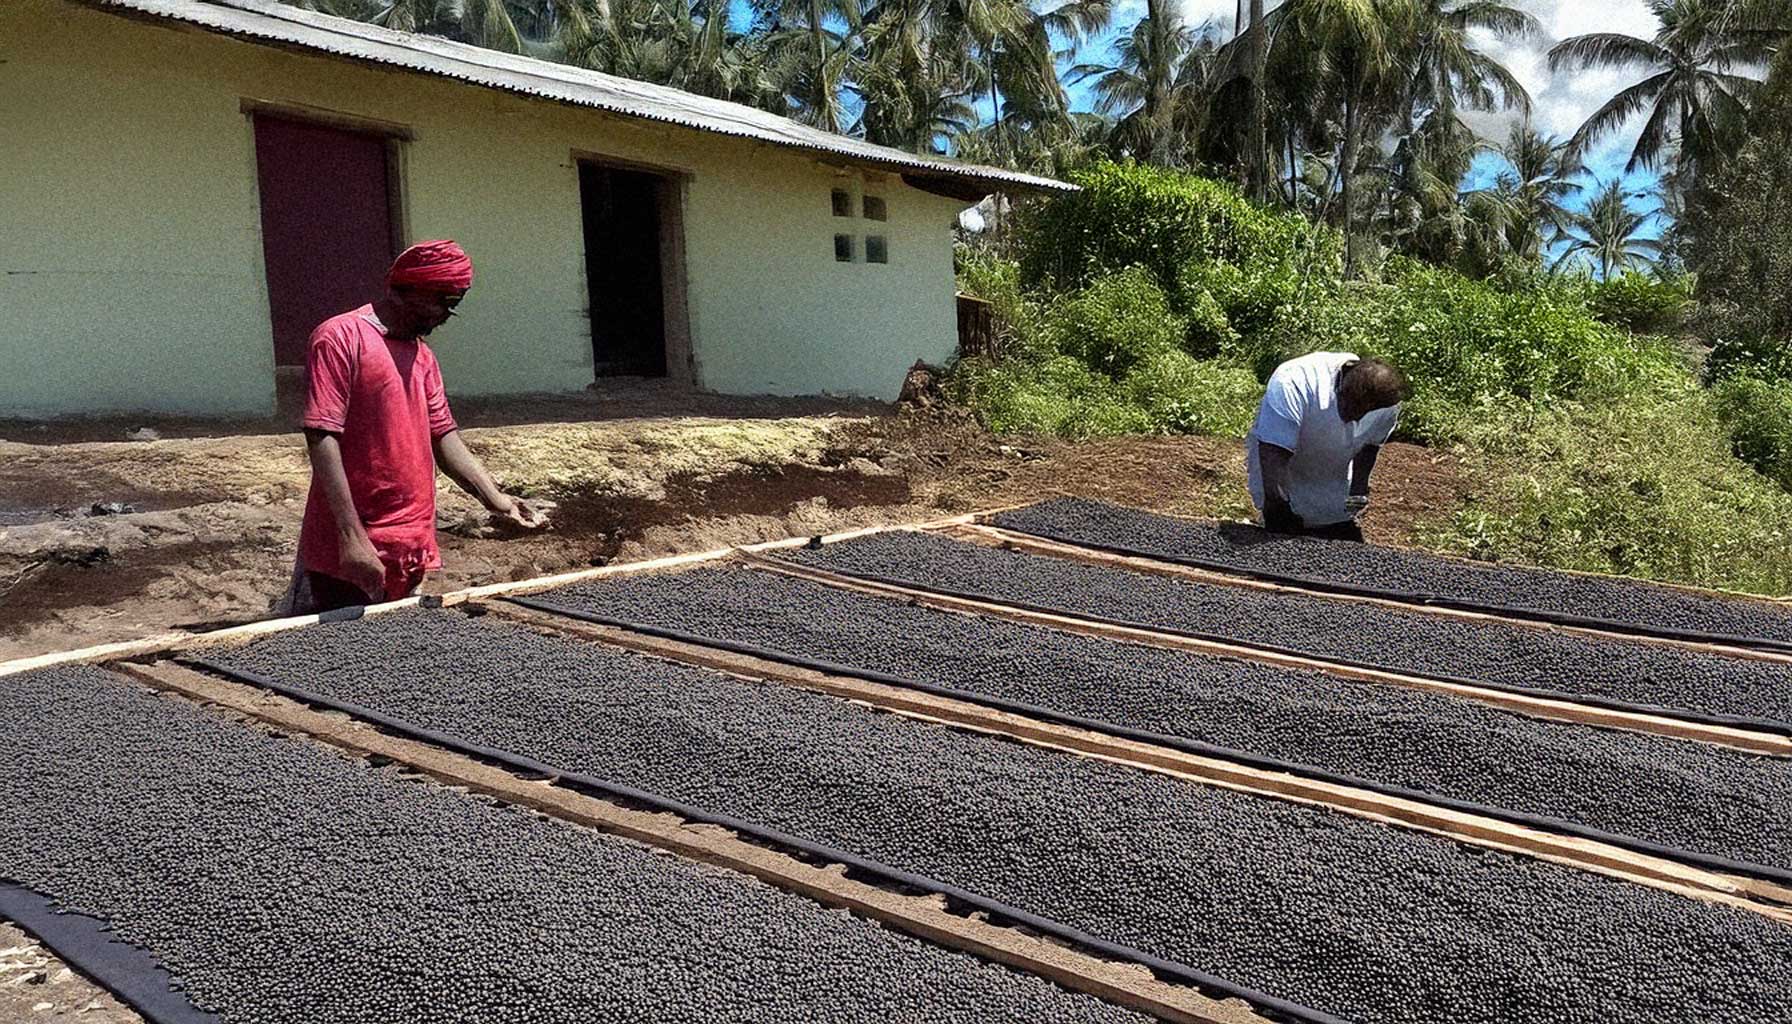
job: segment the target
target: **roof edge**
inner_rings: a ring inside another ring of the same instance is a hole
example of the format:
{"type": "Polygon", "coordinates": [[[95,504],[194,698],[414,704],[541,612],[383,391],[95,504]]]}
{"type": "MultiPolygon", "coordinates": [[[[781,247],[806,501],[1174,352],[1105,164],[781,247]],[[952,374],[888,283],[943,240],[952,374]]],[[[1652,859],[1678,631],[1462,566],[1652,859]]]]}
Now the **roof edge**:
{"type": "Polygon", "coordinates": [[[613,115],[752,141],[881,170],[897,170],[911,186],[973,203],[994,192],[1023,191],[1054,193],[1078,191],[1077,187],[1057,179],[907,152],[824,131],[749,106],[537,58],[514,55],[428,35],[406,33],[267,0],[63,0],[107,13],[179,24],[260,45],[282,47],[449,80],[529,98],[607,112],[613,115]]]}

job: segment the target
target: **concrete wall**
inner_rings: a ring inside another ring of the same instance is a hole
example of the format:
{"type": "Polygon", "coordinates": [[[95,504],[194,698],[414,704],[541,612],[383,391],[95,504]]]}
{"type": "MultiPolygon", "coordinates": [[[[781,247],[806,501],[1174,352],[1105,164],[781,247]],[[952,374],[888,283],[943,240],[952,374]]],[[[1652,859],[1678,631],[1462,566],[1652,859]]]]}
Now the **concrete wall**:
{"type": "Polygon", "coordinates": [[[846,171],[779,148],[508,96],[489,90],[273,49],[177,27],[132,21],[51,0],[7,0],[0,11],[0,312],[0,415],[29,416],[136,410],[212,414],[265,413],[273,407],[273,360],[261,246],[252,132],[243,101],[293,106],[404,127],[404,212],[410,238],[454,237],[474,255],[479,277],[458,318],[433,339],[453,394],[578,390],[592,378],[575,153],[650,165],[684,174],[688,310],[697,383],[727,393],[895,395],[909,363],[945,359],[956,344],[949,231],[961,204],[908,188],[897,177],[846,171]],[[884,225],[833,217],[829,191],[841,186],[886,197],[890,219],[884,225]],[[889,265],[863,263],[865,235],[880,228],[889,238],[889,265]],[[832,235],[852,231],[860,262],[836,263],[832,235]]]}

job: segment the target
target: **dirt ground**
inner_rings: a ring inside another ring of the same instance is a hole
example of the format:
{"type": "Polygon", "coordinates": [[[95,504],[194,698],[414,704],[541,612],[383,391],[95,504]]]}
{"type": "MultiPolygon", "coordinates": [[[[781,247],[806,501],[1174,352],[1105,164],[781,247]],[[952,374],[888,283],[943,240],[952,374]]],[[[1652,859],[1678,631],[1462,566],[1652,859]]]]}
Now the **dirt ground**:
{"type": "MultiPolygon", "coordinates": [[[[1247,513],[1240,443],[1208,438],[1124,438],[1076,443],[994,438],[958,411],[815,399],[740,399],[634,383],[592,394],[457,405],[467,441],[511,491],[558,502],[550,530],[518,537],[492,529],[478,505],[442,480],[439,520],[448,587],[519,579],[594,565],[876,524],[909,522],[1069,493],[1182,514],[1233,517],[1247,513]]],[[[289,578],[309,475],[301,438],[277,421],[214,422],[136,419],[0,424],[0,660],[183,629],[201,630],[263,618],[289,578]]],[[[1377,499],[1364,523],[1371,538],[1396,544],[1408,540],[1414,521],[1460,500],[1459,474],[1445,455],[1392,445],[1377,468],[1377,499]]]]}
{"type": "Polygon", "coordinates": [[[5,921],[0,921],[0,1020],[9,1024],[30,1024],[71,1021],[87,1024],[140,1024],[141,1018],[111,996],[65,966],[30,936],[5,921]]]}

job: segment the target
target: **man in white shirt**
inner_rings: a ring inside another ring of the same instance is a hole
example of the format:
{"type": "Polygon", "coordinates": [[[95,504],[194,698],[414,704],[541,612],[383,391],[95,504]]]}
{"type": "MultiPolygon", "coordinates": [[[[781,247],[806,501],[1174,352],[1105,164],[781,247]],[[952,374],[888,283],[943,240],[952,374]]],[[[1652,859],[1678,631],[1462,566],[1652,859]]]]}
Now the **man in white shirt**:
{"type": "Polygon", "coordinates": [[[1407,379],[1389,363],[1348,353],[1318,352],[1285,362],[1272,374],[1246,445],[1249,490],[1268,530],[1359,541],[1364,539],[1354,517],[1367,505],[1370,479],[1380,447],[1387,442],[1396,425],[1400,403],[1411,395],[1407,379]]]}

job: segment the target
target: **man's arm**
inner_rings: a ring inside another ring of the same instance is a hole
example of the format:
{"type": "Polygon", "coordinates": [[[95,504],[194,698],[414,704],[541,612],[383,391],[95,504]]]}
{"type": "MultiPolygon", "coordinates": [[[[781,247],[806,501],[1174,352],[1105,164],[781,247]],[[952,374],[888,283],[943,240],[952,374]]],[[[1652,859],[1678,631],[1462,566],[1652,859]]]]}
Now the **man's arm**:
{"type": "Polygon", "coordinates": [[[355,586],[372,599],[378,600],[384,596],[385,568],[365,529],[353,501],[342,460],[339,439],[335,433],[313,428],[305,428],[308,454],[314,478],[321,486],[337,529],[339,544],[339,573],[345,581],[355,586]]]}
{"type": "Polygon", "coordinates": [[[1304,524],[1293,510],[1287,498],[1289,469],[1294,453],[1286,448],[1257,439],[1258,457],[1264,497],[1263,514],[1266,527],[1276,532],[1292,532],[1300,530],[1304,524]]]}
{"type": "Polygon", "coordinates": [[[535,528],[541,525],[540,517],[525,501],[505,493],[498,486],[480,460],[467,448],[455,429],[434,439],[433,445],[437,464],[462,489],[476,498],[489,510],[524,528],[535,528]]]}
{"type": "Polygon", "coordinates": [[[1380,445],[1369,445],[1362,448],[1353,461],[1351,480],[1350,496],[1365,498],[1370,494],[1369,481],[1377,461],[1380,445]]]}

